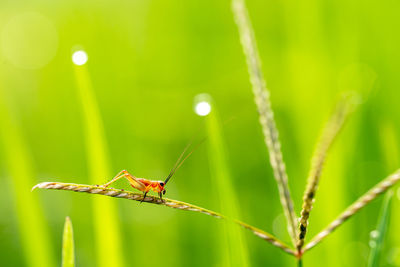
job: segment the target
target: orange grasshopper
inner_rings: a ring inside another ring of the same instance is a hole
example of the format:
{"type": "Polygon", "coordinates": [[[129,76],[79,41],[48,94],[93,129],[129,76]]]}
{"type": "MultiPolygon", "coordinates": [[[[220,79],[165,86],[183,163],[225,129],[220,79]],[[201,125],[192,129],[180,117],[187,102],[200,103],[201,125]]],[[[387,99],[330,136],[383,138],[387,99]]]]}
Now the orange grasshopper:
{"type": "Polygon", "coordinates": [[[184,162],[194,151],[201,143],[205,141],[205,139],[201,140],[184,159],[181,161],[182,157],[190,146],[192,142],[187,145],[179,157],[174,166],[165,180],[166,181],[158,181],[150,180],[143,178],[138,178],[131,174],[127,170],[123,170],[116,175],[112,180],[105,184],[100,187],[107,187],[118,180],[125,177],[129,182],[132,187],[144,193],[141,203],[143,202],[146,197],[147,193],[151,190],[157,193],[163,202],[162,195],[165,195],[166,191],[165,187],[167,183],[175,173],[177,169],[179,169],[184,162]]]}

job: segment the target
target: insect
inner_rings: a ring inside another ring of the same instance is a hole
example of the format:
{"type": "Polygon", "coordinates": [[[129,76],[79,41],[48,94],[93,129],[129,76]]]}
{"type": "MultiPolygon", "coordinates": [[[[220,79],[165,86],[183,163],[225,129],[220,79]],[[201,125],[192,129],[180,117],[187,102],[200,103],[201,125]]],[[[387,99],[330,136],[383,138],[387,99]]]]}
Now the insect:
{"type": "Polygon", "coordinates": [[[107,187],[118,180],[122,178],[126,178],[129,182],[132,187],[144,193],[141,202],[142,203],[146,197],[147,193],[151,190],[157,193],[163,202],[162,195],[165,195],[166,191],[165,187],[168,182],[174,174],[181,166],[184,162],[194,151],[199,145],[205,141],[205,138],[199,142],[183,159],[185,153],[192,143],[191,141],[185,148],[177,160],[174,166],[164,181],[158,181],[150,180],[143,178],[138,178],[127,171],[123,170],[116,175],[112,180],[105,184],[100,187],[107,187]]]}

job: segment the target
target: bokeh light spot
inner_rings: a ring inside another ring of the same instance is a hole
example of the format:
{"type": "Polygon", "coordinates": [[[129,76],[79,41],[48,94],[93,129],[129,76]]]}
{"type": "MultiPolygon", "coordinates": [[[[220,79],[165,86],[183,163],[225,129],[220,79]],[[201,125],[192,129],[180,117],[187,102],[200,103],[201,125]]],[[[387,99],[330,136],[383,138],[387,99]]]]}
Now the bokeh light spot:
{"type": "Polygon", "coordinates": [[[72,60],[75,65],[83,65],[87,62],[88,58],[88,56],[86,52],[82,50],[80,50],[75,52],[74,52],[72,56],[72,60]]]}
{"type": "Polygon", "coordinates": [[[53,59],[56,54],[58,46],[58,36],[57,31],[53,23],[41,14],[33,12],[26,12],[12,17],[5,25],[1,33],[1,51],[6,59],[18,68],[27,69],[38,69],[43,67],[49,63],[53,59]]]}
{"type": "Polygon", "coordinates": [[[370,235],[371,239],[377,239],[379,236],[379,231],[378,230],[374,230],[370,232],[370,235]]]}
{"type": "Polygon", "coordinates": [[[202,102],[197,103],[195,109],[196,114],[198,114],[200,116],[204,116],[208,115],[211,111],[211,106],[208,102],[204,101],[200,101],[202,102]]]}

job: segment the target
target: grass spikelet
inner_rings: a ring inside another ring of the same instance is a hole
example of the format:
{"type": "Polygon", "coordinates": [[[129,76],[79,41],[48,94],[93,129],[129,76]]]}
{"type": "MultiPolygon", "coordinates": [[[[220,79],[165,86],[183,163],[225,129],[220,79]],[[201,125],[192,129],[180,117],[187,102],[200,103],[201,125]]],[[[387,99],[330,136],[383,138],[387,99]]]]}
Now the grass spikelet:
{"type": "Polygon", "coordinates": [[[296,244],[296,231],[297,219],[294,211],[293,204],[288,185],[288,180],[281,150],[281,145],[279,141],[279,136],[270,102],[269,91],[267,90],[266,83],[262,75],[261,63],[254,34],[246,6],[244,0],[232,0],[232,6],[233,12],[239,32],[241,42],[246,59],[251,82],[256,104],[258,109],[260,123],[262,127],[266,145],[268,146],[270,160],[278,186],[280,195],[280,199],[288,224],[288,230],[294,245],[296,244]]]}
{"type": "Polygon", "coordinates": [[[400,180],[400,168],[397,171],[379,183],[367,192],[351,205],[343,212],[331,223],[323,230],[314,237],[310,242],[306,244],[302,253],[309,250],[315,246],[319,243],[326,237],[330,234],[338,227],[341,225],[348,219],[355,214],[364,207],[370,202],[385,192],[394,185],[400,180]]]}
{"type": "Polygon", "coordinates": [[[73,267],[76,265],[75,264],[74,243],[72,223],[69,217],[66,217],[63,234],[62,256],[62,267],[73,267]]]}
{"type": "MultiPolygon", "coordinates": [[[[122,198],[141,202],[143,198],[143,193],[137,193],[118,189],[106,188],[95,185],[90,185],[69,183],[51,182],[44,182],[34,186],[32,190],[39,188],[46,189],[63,190],[102,195],[111,197],[122,198]]],[[[228,219],[225,215],[191,204],[166,198],[163,198],[164,202],[157,196],[148,195],[143,201],[143,203],[148,203],[165,206],[181,210],[185,210],[202,213],[214,217],[221,219],[228,219]]],[[[272,235],[262,230],[237,220],[233,220],[233,221],[246,229],[252,231],[255,235],[288,253],[294,255],[294,251],[281,241],[272,235]]]]}
{"type": "Polygon", "coordinates": [[[312,207],[318,186],[323,167],[327,154],[335,139],[342,127],[349,113],[352,109],[355,103],[355,96],[349,97],[348,96],[342,98],[339,102],[333,114],[324,129],[313,155],[312,159],[311,168],[308,176],[306,189],[303,196],[303,201],[301,215],[299,223],[299,228],[297,246],[299,252],[304,244],[305,236],[307,232],[308,220],[312,207]]]}

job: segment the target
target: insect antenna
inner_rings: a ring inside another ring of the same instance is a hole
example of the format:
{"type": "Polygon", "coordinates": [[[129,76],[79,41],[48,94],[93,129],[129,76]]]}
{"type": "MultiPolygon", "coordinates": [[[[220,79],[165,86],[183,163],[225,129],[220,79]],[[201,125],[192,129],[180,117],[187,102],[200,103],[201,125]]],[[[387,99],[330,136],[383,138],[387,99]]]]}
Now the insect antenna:
{"type": "Polygon", "coordinates": [[[181,154],[164,182],[164,184],[168,184],[167,183],[174,174],[175,173],[177,169],[179,169],[186,159],[204,142],[207,138],[206,137],[202,139],[182,160],[182,158],[187,150],[191,145],[193,142],[194,141],[189,142],[182,153],[181,154]]]}

